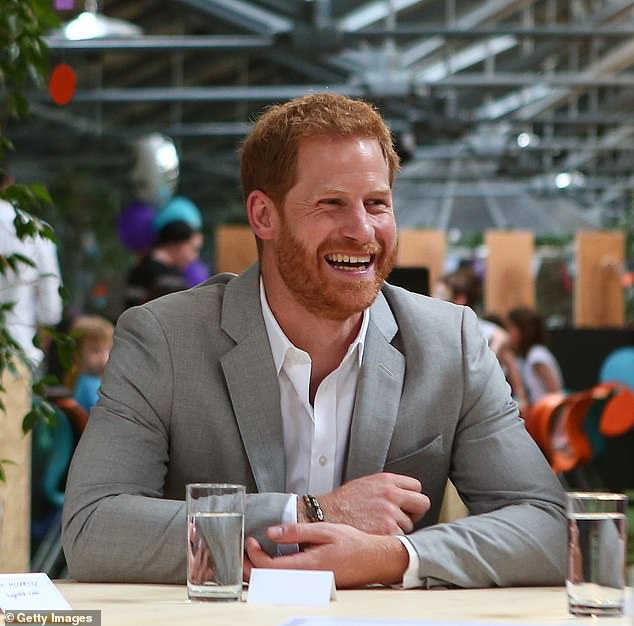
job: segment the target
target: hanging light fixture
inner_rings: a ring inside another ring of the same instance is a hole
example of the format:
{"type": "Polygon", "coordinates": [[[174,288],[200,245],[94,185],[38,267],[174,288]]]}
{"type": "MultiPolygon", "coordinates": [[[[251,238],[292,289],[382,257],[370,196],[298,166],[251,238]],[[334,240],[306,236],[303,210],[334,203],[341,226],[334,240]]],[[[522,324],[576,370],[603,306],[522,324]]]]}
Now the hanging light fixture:
{"type": "Polygon", "coordinates": [[[55,31],[52,35],[69,40],[81,40],[114,37],[130,37],[142,35],[142,29],[138,26],[127,21],[108,17],[98,12],[98,0],[85,0],[85,10],[59,29],[55,31]]]}

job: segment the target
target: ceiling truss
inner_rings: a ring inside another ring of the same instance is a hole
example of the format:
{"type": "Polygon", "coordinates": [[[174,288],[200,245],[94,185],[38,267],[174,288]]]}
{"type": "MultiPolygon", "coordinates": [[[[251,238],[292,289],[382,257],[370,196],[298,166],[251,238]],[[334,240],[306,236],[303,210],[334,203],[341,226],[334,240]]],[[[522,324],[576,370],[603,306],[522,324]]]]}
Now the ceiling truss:
{"type": "MultiPolygon", "coordinates": [[[[409,225],[451,226],[449,218],[456,194],[483,198],[484,211],[495,226],[512,226],[496,193],[502,187],[547,196],[562,194],[587,214],[613,216],[631,204],[634,150],[634,1],[612,0],[176,0],[167,6],[159,0],[102,0],[100,9],[107,16],[134,21],[146,34],[124,40],[112,38],[72,41],[54,36],[47,38],[55,61],[68,61],[78,73],[78,90],[72,103],[63,108],[51,104],[45,91],[31,93],[33,117],[10,130],[18,147],[17,168],[45,162],[47,175],[54,178],[61,169],[88,165],[82,146],[102,146],[101,166],[115,182],[127,176],[127,164],[114,155],[138,136],[151,131],[163,132],[177,139],[182,161],[181,186],[188,195],[203,199],[237,173],[236,147],[257,112],[267,105],[311,91],[329,90],[375,101],[399,138],[409,139],[403,176],[406,185],[419,186],[420,194],[440,198],[434,218],[418,216],[416,205],[403,211],[409,225]],[[550,184],[562,172],[576,172],[581,183],[561,191],[550,184]],[[223,162],[216,175],[212,162],[223,162]]],[[[406,191],[400,201],[413,204],[406,191]]]]}

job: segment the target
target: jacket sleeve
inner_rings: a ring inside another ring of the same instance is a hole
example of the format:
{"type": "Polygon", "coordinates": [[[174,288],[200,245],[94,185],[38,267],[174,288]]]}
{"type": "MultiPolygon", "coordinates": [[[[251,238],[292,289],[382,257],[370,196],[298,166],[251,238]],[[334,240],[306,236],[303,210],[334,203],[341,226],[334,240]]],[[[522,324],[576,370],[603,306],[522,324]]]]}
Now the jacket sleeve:
{"type": "MultiPolygon", "coordinates": [[[[125,311],[117,326],[114,346],[102,385],[99,402],[92,412],[73,459],[68,477],[63,514],[63,545],[71,577],[83,581],[166,583],[184,583],[186,576],[186,515],[184,501],[163,498],[165,480],[169,464],[170,445],[169,436],[174,386],[169,346],[159,323],[148,309],[140,307],[125,311]]],[[[266,527],[280,522],[289,496],[285,494],[253,494],[248,497],[244,532],[262,539],[266,527]]]]}
{"type": "Polygon", "coordinates": [[[562,585],[565,576],[566,530],[564,492],[543,456],[526,431],[495,358],[478,333],[476,318],[472,311],[465,308],[462,327],[463,367],[463,393],[461,414],[454,440],[450,476],[470,512],[470,516],[453,522],[433,525],[414,532],[409,537],[419,558],[419,577],[424,587],[442,586],[475,587],[535,585],[562,585]]]}

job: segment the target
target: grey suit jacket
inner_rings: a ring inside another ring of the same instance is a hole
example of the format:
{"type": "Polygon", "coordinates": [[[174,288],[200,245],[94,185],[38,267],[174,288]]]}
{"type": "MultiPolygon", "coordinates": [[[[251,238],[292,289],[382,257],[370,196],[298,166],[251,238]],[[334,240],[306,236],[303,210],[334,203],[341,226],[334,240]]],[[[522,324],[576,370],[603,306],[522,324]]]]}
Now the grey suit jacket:
{"type": "MultiPolygon", "coordinates": [[[[215,280],[126,311],[117,324],[114,346],[103,382],[100,401],[93,411],[70,468],[63,518],[63,542],[71,576],[79,580],[164,582],[184,582],[186,569],[185,483],[193,482],[229,482],[246,484],[248,493],[246,532],[263,540],[266,527],[280,522],[287,499],[282,425],[278,384],[259,302],[257,265],[230,281],[215,280]]],[[[385,470],[418,477],[433,506],[409,537],[420,557],[420,574],[427,586],[443,583],[467,587],[563,583],[566,544],[563,493],[542,455],[527,434],[496,359],[480,336],[475,316],[469,309],[426,298],[386,284],[372,307],[352,420],[344,481],[385,470]],[[473,515],[453,523],[437,524],[443,491],[450,476],[473,515]]]]}

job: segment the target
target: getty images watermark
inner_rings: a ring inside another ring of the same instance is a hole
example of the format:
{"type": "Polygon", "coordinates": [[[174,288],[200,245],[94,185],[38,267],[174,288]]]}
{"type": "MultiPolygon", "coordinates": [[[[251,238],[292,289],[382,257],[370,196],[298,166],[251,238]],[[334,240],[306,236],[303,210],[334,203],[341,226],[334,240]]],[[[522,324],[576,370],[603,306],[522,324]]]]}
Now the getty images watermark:
{"type": "Polygon", "coordinates": [[[50,624],[70,624],[74,626],[78,626],[82,624],[89,624],[92,626],[101,626],[101,610],[95,610],[82,611],[74,610],[53,610],[49,611],[39,610],[26,610],[12,611],[10,610],[5,612],[5,624],[35,624],[39,625],[50,624]]]}

